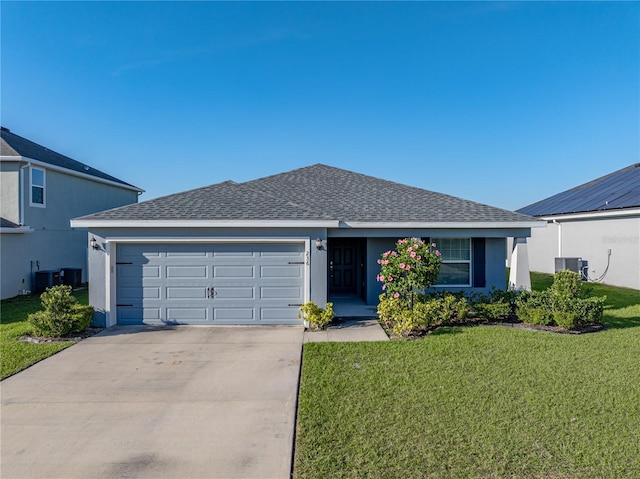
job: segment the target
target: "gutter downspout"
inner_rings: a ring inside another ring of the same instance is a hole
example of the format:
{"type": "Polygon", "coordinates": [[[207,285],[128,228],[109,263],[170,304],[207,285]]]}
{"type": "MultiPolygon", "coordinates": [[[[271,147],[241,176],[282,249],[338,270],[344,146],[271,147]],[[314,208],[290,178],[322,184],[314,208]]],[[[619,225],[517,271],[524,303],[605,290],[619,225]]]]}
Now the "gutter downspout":
{"type": "Polygon", "coordinates": [[[558,226],[558,257],[562,257],[562,224],[556,220],[554,219],[551,221],[558,226]]]}
{"type": "Polygon", "coordinates": [[[19,189],[19,220],[18,222],[19,226],[24,226],[24,214],[25,204],[26,198],[25,200],[26,189],[24,183],[25,183],[24,174],[24,169],[31,166],[31,162],[27,162],[25,165],[20,168],[19,173],[19,182],[20,180],[19,189]]]}

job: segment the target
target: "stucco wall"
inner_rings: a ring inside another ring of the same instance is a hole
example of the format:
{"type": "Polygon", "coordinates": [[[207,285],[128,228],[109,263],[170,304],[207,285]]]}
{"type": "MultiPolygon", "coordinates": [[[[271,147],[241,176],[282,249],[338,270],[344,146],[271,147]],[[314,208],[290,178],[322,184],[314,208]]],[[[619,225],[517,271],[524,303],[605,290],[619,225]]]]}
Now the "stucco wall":
{"type": "MultiPolygon", "coordinates": [[[[169,240],[192,240],[203,241],[224,239],[231,241],[239,239],[264,238],[274,239],[295,238],[304,238],[310,245],[310,264],[308,272],[310,280],[309,300],[321,305],[327,301],[327,239],[347,236],[346,234],[338,234],[338,230],[318,228],[285,228],[263,229],[241,228],[96,228],[89,231],[89,238],[94,236],[104,249],[100,251],[89,250],[89,262],[90,302],[97,311],[95,319],[96,324],[105,324],[105,316],[109,312],[108,324],[114,324],[115,318],[110,313],[112,306],[109,301],[109,295],[116,291],[115,274],[107,274],[109,269],[113,272],[115,268],[115,245],[120,241],[131,241],[163,242],[169,240]],[[315,238],[323,239],[324,243],[322,250],[318,250],[315,245],[315,238]]],[[[397,239],[407,236],[407,231],[378,230],[379,236],[375,236],[376,231],[369,231],[372,236],[366,239],[366,300],[368,304],[377,304],[382,285],[375,280],[379,270],[378,260],[383,252],[393,248],[397,239]]],[[[466,292],[487,292],[494,288],[504,289],[506,285],[505,268],[505,237],[485,238],[486,286],[482,288],[457,288],[466,292]]],[[[361,237],[358,230],[351,230],[349,236],[354,237],[361,237]]],[[[436,230],[429,230],[430,235],[446,235],[436,230]]],[[[479,230],[475,230],[473,235],[482,237],[479,230]]]]}
{"type": "MultiPolygon", "coordinates": [[[[0,286],[2,299],[13,297],[23,290],[33,291],[33,273],[38,270],[55,270],[67,267],[82,269],[83,281],[87,281],[87,236],[86,229],[71,229],[69,222],[72,218],[119,206],[136,202],[138,197],[137,192],[92,181],[50,170],[46,171],[46,208],[29,206],[29,171],[25,168],[24,181],[24,224],[34,229],[32,233],[20,234],[2,234],[0,238],[2,251],[1,280],[0,286]]],[[[2,195],[4,204],[5,191],[2,195]]]]}
{"type": "Polygon", "coordinates": [[[589,276],[593,279],[600,277],[606,271],[608,258],[610,263],[602,283],[640,289],[640,215],[619,218],[566,221],[559,219],[561,226],[550,222],[547,228],[533,230],[531,238],[527,239],[530,270],[553,274],[555,269],[554,257],[558,256],[567,257],[579,257],[589,261],[589,276]],[[561,251],[559,247],[558,228],[561,228],[561,251]],[[611,256],[607,255],[611,249],[611,256]]]}

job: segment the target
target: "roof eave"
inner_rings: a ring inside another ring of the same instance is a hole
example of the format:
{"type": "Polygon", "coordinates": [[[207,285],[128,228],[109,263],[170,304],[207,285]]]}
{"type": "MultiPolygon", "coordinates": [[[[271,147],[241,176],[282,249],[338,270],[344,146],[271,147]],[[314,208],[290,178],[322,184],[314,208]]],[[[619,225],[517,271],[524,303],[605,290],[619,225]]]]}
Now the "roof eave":
{"type": "Polygon", "coordinates": [[[531,228],[546,227],[546,222],[539,220],[534,220],[530,221],[493,221],[445,222],[360,222],[354,221],[340,222],[340,228],[354,228],[358,229],[371,228],[375,228],[390,229],[394,228],[421,229],[474,229],[478,228],[487,229],[520,228],[531,228]]]}
{"type": "Polygon", "coordinates": [[[571,220],[590,219],[611,218],[632,216],[636,216],[640,215],[640,207],[634,207],[632,208],[615,209],[585,212],[569,213],[562,213],[542,215],[536,216],[536,217],[546,221],[559,220],[571,220]]]}
{"type": "Polygon", "coordinates": [[[173,228],[181,227],[196,228],[231,228],[235,227],[240,228],[244,227],[247,228],[289,228],[293,227],[326,228],[338,228],[338,221],[330,220],[176,220],[131,220],[78,218],[71,220],[71,227],[78,228],[173,228]]]}
{"type": "Polygon", "coordinates": [[[47,169],[64,173],[72,176],[76,176],[85,179],[133,191],[140,193],[144,193],[145,190],[139,188],[125,183],[121,183],[76,171],[31,158],[20,156],[10,156],[2,155],[0,157],[0,161],[10,161],[24,163],[29,163],[47,169]]]}

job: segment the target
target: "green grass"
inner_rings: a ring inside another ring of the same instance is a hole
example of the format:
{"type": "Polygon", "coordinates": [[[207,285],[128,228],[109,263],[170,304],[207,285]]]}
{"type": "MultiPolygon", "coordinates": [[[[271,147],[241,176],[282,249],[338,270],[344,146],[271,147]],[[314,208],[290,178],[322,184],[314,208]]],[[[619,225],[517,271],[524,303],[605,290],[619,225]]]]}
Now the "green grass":
{"type": "MultiPolygon", "coordinates": [[[[310,343],[304,347],[294,464],[294,478],[640,478],[640,291],[591,284],[593,295],[608,295],[605,320],[609,328],[603,332],[580,335],[564,335],[489,326],[444,328],[421,340],[380,343],[310,343]]],[[[533,289],[550,285],[549,275],[532,275],[533,289]]]]}
{"type": "MultiPolygon", "coordinates": [[[[40,299],[38,295],[30,295],[28,296],[21,296],[1,301],[0,306],[0,380],[10,376],[72,345],[73,341],[34,344],[20,341],[19,338],[24,335],[29,334],[32,330],[27,321],[28,314],[41,309],[40,299]]],[[[88,290],[84,288],[72,293],[81,304],[88,304],[88,290]]]]}

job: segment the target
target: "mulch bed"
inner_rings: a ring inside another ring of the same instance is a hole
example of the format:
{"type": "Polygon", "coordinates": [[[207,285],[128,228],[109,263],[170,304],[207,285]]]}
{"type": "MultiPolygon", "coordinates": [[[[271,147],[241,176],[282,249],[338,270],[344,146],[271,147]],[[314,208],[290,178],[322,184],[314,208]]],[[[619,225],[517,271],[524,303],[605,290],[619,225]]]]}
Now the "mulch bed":
{"type": "Polygon", "coordinates": [[[65,342],[72,341],[77,342],[92,336],[102,331],[105,328],[94,327],[90,327],[79,333],[74,333],[74,334],[61,337],[52,338],[46,337],[39,337],[31,335],[25,335],[20,337],[19,340],[24,342],[33,343],[44,343],[65,342]]]}
{"type": "Polygon", "coordinates": [[[467,318],[466,321],[445,323],[419,331],[411,333],[406,336],[399,336],[393,333],[393,331],[381,322],[382,327],[391,339],[402,339],[406,340],[419,339],[435,332],[442,327],[471,326],[482,325],[510,327],[520,329],[562,334],[571,334],[576,335],[603,331],[607,327],[601,324],[587,325],[576,329],[570,330],[554,326],[533,325],[524,323],[517,319],[511,318],[507,318],[501,321],[492,321],[482,318],[467,318]]]}

